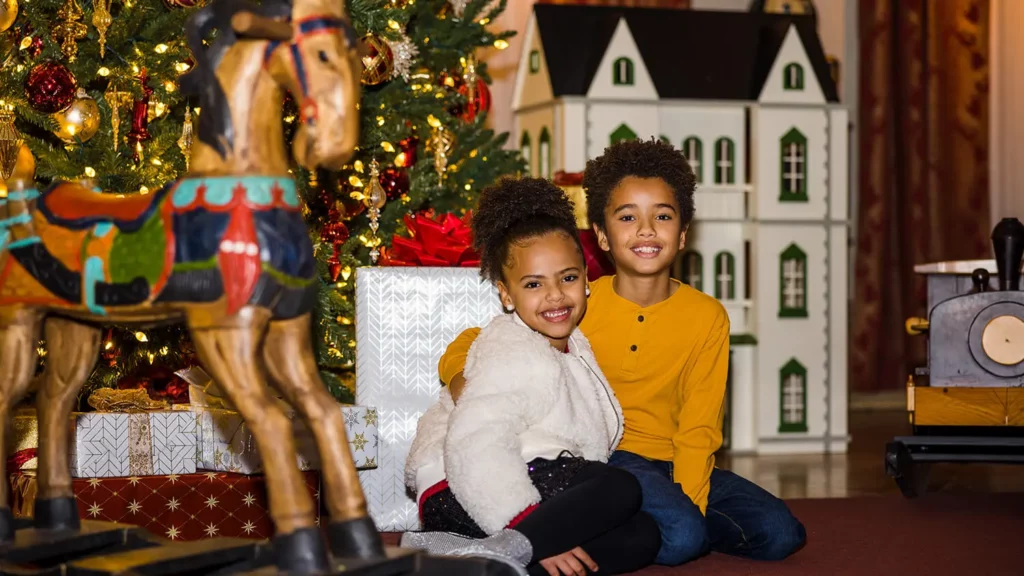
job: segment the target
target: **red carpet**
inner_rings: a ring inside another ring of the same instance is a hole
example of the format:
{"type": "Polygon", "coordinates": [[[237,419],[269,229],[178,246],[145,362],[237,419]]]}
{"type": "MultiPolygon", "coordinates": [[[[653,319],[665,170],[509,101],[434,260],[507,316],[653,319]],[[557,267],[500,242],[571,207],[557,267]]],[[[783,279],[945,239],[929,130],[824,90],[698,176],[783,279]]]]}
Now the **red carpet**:
{"type": "MultiPolygon", "coordinates": [[[[876,496],[841,499],[790,500],[788,504],[807,529],[808,541],[804,549],[782,562],[757,562],[714,554],[678,568],[652,567],[635,574],[642,576],[742,576],[750,575],[795,576],[819,575],[840,576],[975,575],[998,576],[1024,573],[1024,493],[987,494],[933,494],[917,500],[907,500],[899,496],[876,496]]],[[[397,542],[397,535],[388,535],[389,544],[397,542]]]]}

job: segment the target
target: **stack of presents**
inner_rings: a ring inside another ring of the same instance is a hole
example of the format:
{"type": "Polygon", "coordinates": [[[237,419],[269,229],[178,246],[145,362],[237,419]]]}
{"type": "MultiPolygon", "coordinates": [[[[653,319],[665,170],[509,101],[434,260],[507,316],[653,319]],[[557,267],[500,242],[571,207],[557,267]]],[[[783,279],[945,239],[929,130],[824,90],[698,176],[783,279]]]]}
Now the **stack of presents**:
{"type": "MultiPolygon", "coordinates": [[[[471,250],[467,218],[426,213],[407,218],[408,237],[396,237],[376,267],[359,268],[356,273],[356,405],[342,405],[349,441],[372,518],[381,532],[402,532],[420,528],[416,503],[404,484],[404,465],[420,417],[438,397],[440,386],[436,364],[449,343],[465,328],[484,325],[502,311],[495,288],[480,279],[477,255],[471,250]]],[[[130,402],[126,391],[108,391],[109,398],[89,399],[98,410],[73,415],[72,476],[82,518],[140,525],[155,534],[181,540],[221,537],[267,538],[273,535],[259,457],[252,437],[239,415],[204,372],[194,368],[177,373],[189,384],[188,402],[153,410],[123,412],[103,409],[130,402]]],[[[15,415],[15,436],[18,443],[9,462],[15,515],[31,515],[36,487],[35,476],[37,429],[34,412],[15,415]]],[[[316,452],[311,433],[296,419],[297,445],[310,492],[320,501],[320,482],[316,452]]],[[[588,258],[600,257],[587,247],[588,258]]]]}
{"type": "MultiPolygon", "coordinates": [[[[224,395],[201,369],[193,368],[177,373],[190,385],[186,403],[173,404],[151,400],[146,390],[99,390],[87,402],[97,410],[72,414],[71,472],[81,518],[135,525],[173,540],[195,540],[213,537],[268,538],[273,534],[260,458],[252,434],[224,395]]],[[[12,510],[16,516],[31,516],[37,491],[38,424],[34,410],[18,411],[13,422],[15,443],[8,464],[12,494],[12,510]]],[[[359,468],[374,468],[377,460],[377,412],[373,407],[338,405],[345,417],[351,450],[359,468]]],[[[312,434],[292,411],[299,461],[309,492],[320,503],[319,461],[312,434]]]]}

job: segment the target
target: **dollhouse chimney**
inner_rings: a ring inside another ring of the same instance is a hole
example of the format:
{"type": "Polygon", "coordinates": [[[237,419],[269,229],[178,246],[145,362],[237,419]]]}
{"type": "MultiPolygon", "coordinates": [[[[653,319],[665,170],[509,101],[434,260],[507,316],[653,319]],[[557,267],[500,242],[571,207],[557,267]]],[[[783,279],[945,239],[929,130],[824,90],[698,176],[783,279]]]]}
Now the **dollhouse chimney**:
{"type": "Polygon", "coordinates": [[[1024,225],[1016,218],[1004,218],[996,225],[991,236],[994,250],[998,273],[1000,290],[1020,290],[1020,281],[1022,261],[1024,257],[1024,225]]]}

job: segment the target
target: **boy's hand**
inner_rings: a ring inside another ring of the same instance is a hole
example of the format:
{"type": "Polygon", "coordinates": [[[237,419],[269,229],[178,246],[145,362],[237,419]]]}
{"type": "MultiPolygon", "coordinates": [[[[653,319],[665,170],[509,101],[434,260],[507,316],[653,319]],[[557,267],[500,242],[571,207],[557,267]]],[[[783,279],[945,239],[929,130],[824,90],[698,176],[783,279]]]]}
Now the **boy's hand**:
{"type": "Polygon", "coordinates": [[[547,571],[550,576],[587,576],[588,572],[586,568],[595,573],[599,570],[597,564],[590,558],[588,554],[579,547],[577,547],[567,552],[542,560],[538,563],[547,571]]]}
{"type": "Polygon", "coordinates": [[[464,387],[466,382],[462,372],[460,372],[453,377],[449,385],[449,392],[453,401],[457,403],[459,397],[464,387]]]}

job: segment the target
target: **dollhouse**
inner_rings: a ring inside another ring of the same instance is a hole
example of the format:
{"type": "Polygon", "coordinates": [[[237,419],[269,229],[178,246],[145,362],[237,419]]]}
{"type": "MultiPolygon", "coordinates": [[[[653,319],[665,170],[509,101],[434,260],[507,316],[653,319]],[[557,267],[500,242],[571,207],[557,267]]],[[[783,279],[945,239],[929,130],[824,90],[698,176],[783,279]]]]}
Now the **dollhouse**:
{"type": "Polygon", "coordinates": [[[516,139],[533,175],[550,177],[556,172],[579,172],[608,145],[623,139],[658,137],[675,145],[689,160],[698,178],[696,219],[687,233],[687,247],[673,271],[678,279],[719,299],[729,314],[733,332],[726,435],[728,448],[735,452],[780,453],[844,452],[847,446],[848,110],[838,102],[836,86],[811,15],[804,15],[536,4],[525,34],[513,99],[516,139]]]}

